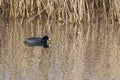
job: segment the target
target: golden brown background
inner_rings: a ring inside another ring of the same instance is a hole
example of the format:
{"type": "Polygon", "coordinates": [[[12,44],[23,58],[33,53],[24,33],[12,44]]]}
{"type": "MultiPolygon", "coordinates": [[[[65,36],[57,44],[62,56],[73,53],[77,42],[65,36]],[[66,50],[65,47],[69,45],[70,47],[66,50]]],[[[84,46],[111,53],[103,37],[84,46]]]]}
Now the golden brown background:
{"type": "Polygon", "coordinates": [[[74,0],[76,1],[70,0],[53,0],[55,1],[47,0],[29,0],[31,1],[23,0],[15,0],[17,1],[11,0],[1,0],[0,12],[1,16],[0,23],[0,49],[1,47],[0,56],[0,80],[120,80],[120,6],[119,8],[120,3],[119,0],[74,0]],[[40,37],[45,35],[49,35],[51,39],[47,42],[52,46],[46,49],[41,47],[29,47],[24,45],[23,41],[27,38],[36,36],[40,37]]]}

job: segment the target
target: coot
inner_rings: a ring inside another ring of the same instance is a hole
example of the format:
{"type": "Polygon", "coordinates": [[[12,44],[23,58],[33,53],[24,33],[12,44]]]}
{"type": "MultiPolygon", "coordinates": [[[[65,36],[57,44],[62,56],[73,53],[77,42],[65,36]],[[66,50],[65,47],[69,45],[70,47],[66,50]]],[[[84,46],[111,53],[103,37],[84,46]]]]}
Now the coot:
{"type": "Polygon", "coordinates": [[[33,46],[43,46],[44,48],[48,48],[50,46],[47,44],[47,40],[49,40],[49,36],[44,36],[43,38],[37,37],[28,38],[24,41],[22,41],[26,44],[24,45],[33,46]]]}

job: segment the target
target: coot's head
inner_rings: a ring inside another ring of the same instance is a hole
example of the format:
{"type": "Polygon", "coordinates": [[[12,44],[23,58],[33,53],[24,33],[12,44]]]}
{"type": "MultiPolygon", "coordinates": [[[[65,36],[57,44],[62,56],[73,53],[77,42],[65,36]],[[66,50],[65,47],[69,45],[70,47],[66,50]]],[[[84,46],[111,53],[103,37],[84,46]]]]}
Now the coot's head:
{"type": "Polygon", "coordinates": [[[43,40],[47,40],[45,41],[49,40],[49,36],[45,36],[44,35],[43,40]]]}

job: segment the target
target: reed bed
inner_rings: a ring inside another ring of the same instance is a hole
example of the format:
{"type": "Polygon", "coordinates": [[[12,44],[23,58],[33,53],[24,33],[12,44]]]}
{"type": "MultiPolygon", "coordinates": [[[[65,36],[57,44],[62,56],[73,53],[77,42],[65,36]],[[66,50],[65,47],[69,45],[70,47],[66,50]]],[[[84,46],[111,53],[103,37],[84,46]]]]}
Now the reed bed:
{"type": "MultiPolygon", "coordinates": [[[[95,21],[99,22],[100,18],[103,17],[106,23],[110,21],[112,22],[110,23],[114,23],[114,21],[119,21],[120,24],[120,17],[119,13],[120,9],[120,4],[119,0],[28,0],[1,0],[0,3],[0,13],[1,17],[12,19],[28,19],[26,20],[30,21],[36,18],[36,17],[42,20],[57,20],[61,22],[73,22],[77,23],[84,22],[89,24],[87,25],[91,25],[90,23],[95,21]]],[[[106,25],[107,27],[107,24],[106,25]]]]}
{"type": "Polygon", "coordinates": [[[0,62],[1,68],[0,75],[0,80],[119,80],[120,68],[120,39],[120,9],[119,4],[120,6],[120,0],[0,0],[0,17],[3,19],[0,19],[0,46],[1,50],[0,55],[0,62]],[[52,46],[47,49],[40,47],[29,47],[24,45],[23,41],[27,38],[36,36],[41,37],[50,33],[51,41],[47,42],[52,46]]]}

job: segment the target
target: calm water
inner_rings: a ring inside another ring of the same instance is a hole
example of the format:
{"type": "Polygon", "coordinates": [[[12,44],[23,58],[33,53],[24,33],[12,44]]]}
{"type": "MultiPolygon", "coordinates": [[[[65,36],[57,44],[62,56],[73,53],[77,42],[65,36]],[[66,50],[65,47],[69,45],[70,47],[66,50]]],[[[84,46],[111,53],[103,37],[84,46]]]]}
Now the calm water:
{"type": "Polygon", "coordinates": [[[43,22],[38,20],[36,21],[29,22],[20,20],[21,21],[7,21],[2,20],[1,22],[0,20],[0,33],[1,31],[0,39],[1,43],[0,44],[1,51],[0,56],[0,65],[1,69],[0,74],[0,80],[119,80],[120,78],[119,73],[120,75],[120,28],[117,24],[113,27],[109,26],[108,31],[106,29],[103,24],[96,26],[96,24],[93,24],[93,26],[89,28],[84,26],[81,24],[66,23],[51,21],[47,21],[43,22]],[[23,42],[26,38],[33,37],[40,37],[45,35],[49,35],[52,39],[47,43],[51,45],[51,47],[46,49],[41,47],[31,47],[25,46],[23,42]]]}

